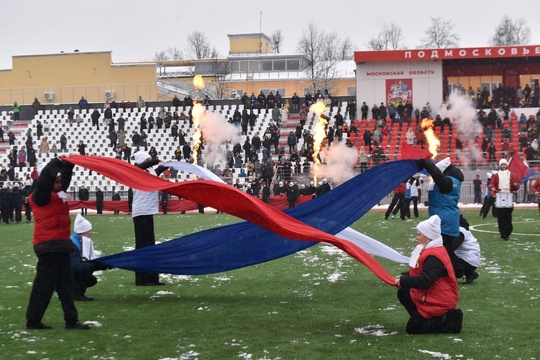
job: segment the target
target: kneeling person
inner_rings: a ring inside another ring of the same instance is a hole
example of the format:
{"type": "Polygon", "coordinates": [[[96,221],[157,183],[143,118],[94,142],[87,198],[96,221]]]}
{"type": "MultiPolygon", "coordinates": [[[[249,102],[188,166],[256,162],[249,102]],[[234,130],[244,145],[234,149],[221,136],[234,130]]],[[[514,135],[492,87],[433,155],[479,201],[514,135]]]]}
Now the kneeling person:
{"type": "Polygon", "coordinates": [[[74,300],[83,301],[92,301],[94,299],[85,295],[86,289],[97,284],[97,279],[93,274],[94,271],[107,269],[108,267],[98,262],[89,261],[95,258],[93,242],[90,238],[92,227],[91,223],[78,213],[74,225],[74,234],[71,236],[71,240],[77,249],[72,252],[71,259],[75,280],[74,300]]]}
{"type": "Polygon", "coordinates": [[[438,215],[433,215],[427,220],[420,222],[417,226],[417,234],[416,239],[419,243],[414,250],[409,261],[409,272],[396,277],[395,282],[400,287],[398,291],[398,299],[408,312],[410,317],[406,327],[407,333],[412,334],[435,333],[459,333],[461,330],[463,314],[462,310],[456,308],[458,300],[458,287],[452,264],[447,251],[444,247],[441,232],[441,221],[438,215]]]}

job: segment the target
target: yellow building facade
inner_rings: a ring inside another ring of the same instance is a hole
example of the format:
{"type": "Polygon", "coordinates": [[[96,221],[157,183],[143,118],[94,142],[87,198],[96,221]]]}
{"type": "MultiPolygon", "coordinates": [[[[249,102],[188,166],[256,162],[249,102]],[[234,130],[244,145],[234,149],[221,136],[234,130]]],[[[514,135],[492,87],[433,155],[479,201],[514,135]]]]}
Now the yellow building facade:
{"type": "Polygon", "coordinates": [[[113,99],[118,102],[125,101],[136,101],[140,95],[144,99],[156,99],[159,95],[159,91],[156,86],[156,63],[112,63],[112,52],[80,52],[24,56],[13,56],[13,68],[9,70],[0,70],[0,104],[12,104],[16,101],[20,104],[31,104],[36,97],[42,104],[69,103],[77,103],[83,95],[90,103],[98,103],[113,99]]]}
{"type": "MultiPolygon", "coordinates": [[[[279,91],[285,97],[290,97],[295,93],[302,97],[307,91],[313,92],[313,85],[303,71],[303,57],[299,55],[272,54],[270,38],[263,33],[229,35],[229,56],[225,58],[197,60],[166,61],[160,64],[159,72],[155,62],[137,63],[112,63],[112,51],[96,52],[80,52],[19,56],[12,57],[13,69],[0,70],[0,105],[9,106],[16,101],[21,105],[31,105],[36,97],[42,105],[55,104],[77,104],[83,96],[90,103],[102,103],[108,100],[136,102],[140,95],[145,101],[154,101],[171,100],[174,92],[160,91],[158,80],[173,82],[191,83],[193,75],[164,76],[161,71],[176,67],[191,67],[190,73],[201,73],[207,84],[220,89],[218,98],[227,99],[239,98],[243,93],[255,94],[279,91]],[[212,76],[208,69],[215,63],[227,63],[229,67],[228,73],[225,77],[212,76]],[[208,71],[197,72],[199,67],[208,71]]],[[[328,89],[333,96],[354,96],[355,79],[352,73],[355,62],[351,62],[351,73],[346,76],[341,74],[332,79],[324,88],[328,89]]]]}

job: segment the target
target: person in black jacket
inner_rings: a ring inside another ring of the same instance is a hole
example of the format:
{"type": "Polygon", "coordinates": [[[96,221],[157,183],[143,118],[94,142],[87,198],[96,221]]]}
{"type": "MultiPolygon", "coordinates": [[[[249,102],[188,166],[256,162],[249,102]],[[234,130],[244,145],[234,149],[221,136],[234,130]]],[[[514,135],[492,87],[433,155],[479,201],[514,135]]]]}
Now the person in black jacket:
{"type": "Polygon", "coordinates": [[[166,193],[161,191],[159,195],[161,208],[164,215],[168,214],[167,213],[168,207],[167,205],[168,205],[169,194],[166,193]]]}
{"type": "Polygon", "coordinates": [[[331,190],[331,187],[326,178],[325,177],[322,181],[322,183],[317,189],[314,195],[314,197],[318,197],[323,195],[331,190]]]}
{"type": "MultiPolygon", "coordinates": [[[[78,196],[80,201],[85,201],[89,200],[89,191],[86,187],[84,183],[83,183],[80,188],[78,192],[78,196]]],[[[87,208],[83,207],[81,209],[81,213],[82,215],[86,215],[87,213],[87,208]]]]}
{"type": "Polygon", "coordinates": [[[10,202],[10,191],[7,184],[6,185],[5,181],[0,190],[0,203],[1,219],[4,224],[9,224],[10,208],[11,203],[10,202]]]}
{"type": "Polygon", "coordinates": [[[97,214],[102,214],[103,209],[103,205],[104,197],[103,193],[99,187],[98,188],[97,186],[95,195],[96,199],[96,206],[97,214]]]}
{"type": "Polygon", "coordinates": [[[11,209],[13,209],[15,213],[15,221],[18,225],[21,222],[22,218],[22,210],[23,202],[24,195],[20,187],[19,183],[15,183],[12,189],[11,188],[10,199],[10,205],[11,209]]]}
{"type": "Polygon", "coordinates": [[[286,196],[288,203],[288,207],[291,208],[295,206],[295,203],[299,196],[299,190],[297,186],[291,181],[289,184],[289,186],[286,190],[286,196]]]}
{"type": "Polygon", "coordinates": [[[26,224],[31,223],[32,219],[31,205],[30,204],[28,200],[28,196],[31,194],[32,188],[30,181],[26,181],[26,183],[22,190],[23,194],[23,205],[25,210],[26,224]]]}
{"type": "MultiPolygon", "coordinates": [[[[98,108],[94,108],[94,110],[92,114],[91,115],[92,126],[96,126],[97,128],[98,131],[99,129],[99,119],[101,116],[101,115],[97,109],[98,108]]],[[[112,111],[111,113],[111,119],[112,117],[112,111]]]]}
{"type": "MultiPolygon", "coordinates": [[[[121,199],[121,197],[118,191],[115,191],[113,195],[112,196],[112,200],[115,201],[120,201],[121,199]]],[[[131,209],[132,195],[133,197],[132,190],[131,193],[131,202],[128,201],[129,212],[131,213],[131,209]]],[[[119,212],[118,210],[114,210],[114,214],[117,215],[119,214],[119,212]]],[[[129,189],[131,190],[131,188],[129,189]]]]}

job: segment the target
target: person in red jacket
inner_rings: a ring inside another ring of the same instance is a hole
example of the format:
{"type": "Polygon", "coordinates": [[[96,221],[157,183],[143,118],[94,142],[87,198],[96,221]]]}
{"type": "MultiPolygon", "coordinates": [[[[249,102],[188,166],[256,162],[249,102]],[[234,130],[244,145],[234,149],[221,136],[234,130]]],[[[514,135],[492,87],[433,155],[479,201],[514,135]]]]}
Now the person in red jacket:
{"type": "Polygon", "coordinates": [[[405,199],[406,185],[406,181],[396,187],[393,191],[394,195],[391,201],[385,214],[385,219],[386,221],[392,212],[392,219],[394,216],[397,212],[398,208],[400,212],[400,216],[401,220],[405,220],[405,199]],[[396,208],[395,212],[392,211],[396,208]]]}
{"type": "Polygon", "coordinates": [[[533,185],[531,191],[531,192],[537,196],[538,208],[540,213],[540,176],[533,185]]]}
{"type": "Polygon", "coordinates": [[[47,164],[41,164],[38,168],[39,176],[35,182],[33,191],[28,198],[33,212],[35,221],[34,225],[33,246],[38,259],[35,277],[26,314],[26,329],[51,329],[52,327],[41,322],[52,296],[56,290],[63,309],[66,329],[90,329],[89,325],[79,322],[78,313],[74,303],[74,289],[75,285],[73,272],[71,266],[71,253],[75,248],[70,239],[70,229],[71,221],[67,202],[69,198],[65,192],[68,188],[71,180],[74,165],[55,157],[47,164]]]}
{"type": "Polygon", "coordinates": [[[444,247],[441,232],[441,220],[438,215],[433,215],[427,220],[420,222],[417,226],[417,234],[416,239],[418,243],[410,258],[409,265],[409,271],[395,278],[395,284],[399,286],[398,293],[398,299],[411,316],[405,328],[408,334],[441,333],[460,333],[464,314],[461,309],[456,309],[459,296],[457,282],[449,255],[444,247]]]}

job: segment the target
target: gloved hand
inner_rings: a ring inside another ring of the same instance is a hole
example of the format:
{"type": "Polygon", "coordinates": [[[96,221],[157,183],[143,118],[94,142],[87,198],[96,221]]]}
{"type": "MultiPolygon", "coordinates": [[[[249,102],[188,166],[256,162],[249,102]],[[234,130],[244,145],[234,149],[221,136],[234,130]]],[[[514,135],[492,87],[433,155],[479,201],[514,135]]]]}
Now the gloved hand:
{"type": "Polygon", "coordinates": [[[92,263],[94,263],[96,270],[105,270],[113,268],[111,266],[101,262],[97,261],[92,261],[92,263]]]}
{"type": "Polygon", "coordinates": [[[423,159],[418,159],[420,160],[414,160],[416,165],[417,165],[419,171],[423,170],[425,167],[425,161],[427,160],[423,159]]]}

